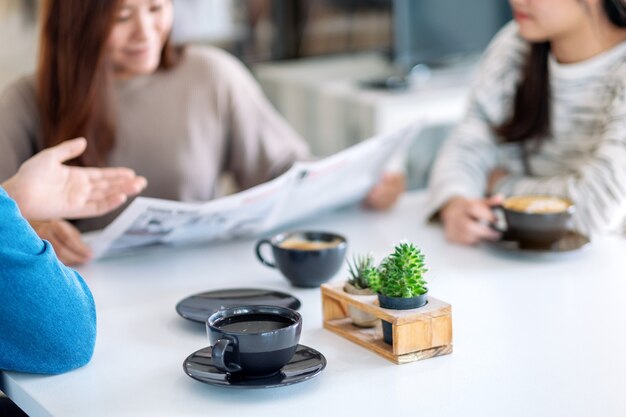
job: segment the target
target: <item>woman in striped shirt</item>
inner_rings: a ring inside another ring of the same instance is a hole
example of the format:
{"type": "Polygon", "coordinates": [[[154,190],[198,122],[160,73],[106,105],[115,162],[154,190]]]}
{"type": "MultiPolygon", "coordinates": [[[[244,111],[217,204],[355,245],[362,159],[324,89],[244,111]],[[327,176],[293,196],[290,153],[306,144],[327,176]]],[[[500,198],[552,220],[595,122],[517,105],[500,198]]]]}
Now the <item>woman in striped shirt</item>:
{"type": "Polygon", "coordinates": [[[626,3],[622,0],[554,0],[547,2],[532,0],[511,0],[515,21],[507,25],[492,42],[483,58],[472,92],[468,111],[464,119],[445,143],[434,166],[430,184],[429,214],[438,214],[443,223],[447,239],[457,243],[473,244],[485,239],[498,239],[499,235],[488,226],[495,220],[490,206],[500,203],[501,195],[530,194],[550,194],[568,197],[576,204],[575,229],[590,234],[623,230],[626,217],[626,3]]]}

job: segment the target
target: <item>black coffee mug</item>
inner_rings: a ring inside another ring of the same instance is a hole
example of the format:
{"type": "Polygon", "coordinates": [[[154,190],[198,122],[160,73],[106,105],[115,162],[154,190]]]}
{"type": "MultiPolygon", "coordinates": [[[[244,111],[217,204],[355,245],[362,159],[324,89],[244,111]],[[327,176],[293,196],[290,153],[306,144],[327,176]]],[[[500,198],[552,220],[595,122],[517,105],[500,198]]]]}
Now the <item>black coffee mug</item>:
{"type": "Polygon", "coordinates": [[[493,207],[494,211],[499,218],[498,225],[494,225],[494,228],[503,233],[502,240],[518,241],[521,248],[548,248],[554,243],[566,235],[571,228],[572,216],[575,210],[573,203],[569,200],[565,198],[552,196],[515,196],[510,198],[538,198],[557,199],[563,201],[567,206],[564,210],[555,212],[545,212],[545,213],[516,210],[507,207],[507,200],[501,205],[493,207]]]}
{"type": "Polygon", "coordinates": [[[302,328],[302,318],[299,313],[286,307],[270,306],[241,306],[217,311],[208,318],[206,323],[207,331],[212,347],[212,358],[214,366],[224,372],[239,373],[245,376],[254,377],[268,376],[276,373],[291,360],[297,348],[302,328]]]}
{"type": "Polygon", "coordinates": [[[343,264],[347,247],[347,240],[342,236],[335,233],[307,231],[297,231],[282,233],[268,239],[261,239],[256,246],[256,254],[259,260],[265,265],[272,268],[278,268],[281,272],[295,287],[317,287],[334,276],[343,264]],[[261,253],[262,245],[271,245],[274,262],[268,261],[261,253]]]}

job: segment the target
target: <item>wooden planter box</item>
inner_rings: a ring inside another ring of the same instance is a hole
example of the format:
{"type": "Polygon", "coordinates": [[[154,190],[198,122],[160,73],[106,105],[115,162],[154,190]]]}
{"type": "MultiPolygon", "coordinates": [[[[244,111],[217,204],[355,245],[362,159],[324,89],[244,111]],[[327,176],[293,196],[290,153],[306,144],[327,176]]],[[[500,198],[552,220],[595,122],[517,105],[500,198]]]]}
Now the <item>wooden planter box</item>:
{"type": "Polygon", "coordinates": [[[426,305],[417,309],[407,310],[399,310],[385,309],[378,306],[378,301],[372,297],[369,301],[362,301],[357,297],[343,291],[343,283],[331,283],[321,285],[324,327],[398,364],[406,363],[452,353],[452,324],[451,305],[430,296],[426,305]],[[378,323],[374,328],[365,329],[354,326],[348,314],[348,305],[354,306],[392,324],[393,340],[393,346],[383,342],[382,324],[378,323]]]}

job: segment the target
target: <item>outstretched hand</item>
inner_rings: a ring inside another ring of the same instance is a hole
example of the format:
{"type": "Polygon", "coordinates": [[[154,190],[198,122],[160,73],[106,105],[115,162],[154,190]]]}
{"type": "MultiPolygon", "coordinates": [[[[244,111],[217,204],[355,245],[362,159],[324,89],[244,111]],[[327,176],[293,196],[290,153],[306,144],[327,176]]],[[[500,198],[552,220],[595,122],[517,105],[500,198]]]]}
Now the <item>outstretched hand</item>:
{"type": "Polygon", "coordinates": [[[9,195],[16,200],[24,216],[31,220],[43,220],[59,218],[74,218],[93,217],[102,215],[118,207],[126,201],[128,197],[139,193],[146,185],[145,178],[136,176],[133,170],[125,168],[88,168],[68,166],[63,163],[76,157],[83,153],[87,145],[86,139],[80,138],[67,141],[39,153],[24,162],[15,176],[10,179],[3,185],[9,195]]]}

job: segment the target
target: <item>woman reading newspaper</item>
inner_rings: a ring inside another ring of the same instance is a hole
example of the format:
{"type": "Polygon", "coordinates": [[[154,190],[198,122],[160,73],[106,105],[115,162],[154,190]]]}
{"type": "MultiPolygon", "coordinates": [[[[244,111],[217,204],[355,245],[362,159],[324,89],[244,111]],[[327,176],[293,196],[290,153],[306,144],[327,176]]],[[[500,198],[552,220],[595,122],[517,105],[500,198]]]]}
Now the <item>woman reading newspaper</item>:
{"type": "MultiPolygon", "coordinates": [[[[59,143],[66,137],[85,136],[91,145],[75,163],[84,166],[126,165],[147,178],[149,185],[143,196],[182,201],[206,201],[215,197],[221,173],[231,173],[240,188],[245,189],[276,177],[288,169],[295,161],[310,158],[306,144],[271,106],[252,77],[238,61],[221,50],[209,47],[174,48],[169,41],[174,7],[171,0],[45,0],[43,4],[41,48],[37,75],[17,80],[0,98],[0,180],[13,175],[20,163],[39,150],[59,143]]],[[[104,217],[89,219],[72,224],[60,219],[33,224],[39,235],[49,240],[69,265],[89,261],[90,251],[77,232],[101,228],[113,219],[115,213],[104,217]]],[[[371,192],[365,201],[373,208],[384,209],[392,205],[404,188],[404,176],[388,174],[371,192]]]]}

